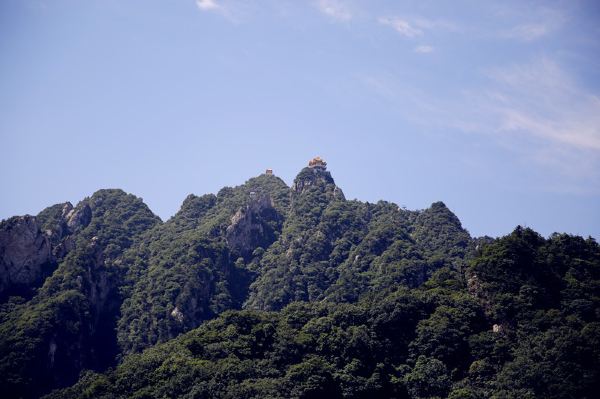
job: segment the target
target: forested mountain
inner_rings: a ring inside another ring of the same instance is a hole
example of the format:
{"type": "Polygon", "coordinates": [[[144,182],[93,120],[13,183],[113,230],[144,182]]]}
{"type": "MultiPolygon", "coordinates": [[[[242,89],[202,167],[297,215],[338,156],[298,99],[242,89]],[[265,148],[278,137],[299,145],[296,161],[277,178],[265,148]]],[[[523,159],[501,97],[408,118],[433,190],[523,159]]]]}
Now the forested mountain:
{"type": "Polygon", "coordinates": [[[505,238],[472,238],[452,212],[440,201],[421,211],[408,211],[388,202],[368,203],[347,199],[318,157],[299,173],[290,187],[269,172],[251,179],[241,186],[224,188],[215,195],[188,196],[175,216],[163,223],[140,199],[119,190],[100,190],[74,207],[68,203],[51,206],[36,216],[13,217],[0,223],[0,393],[7,398],[113,398],[117,397],[254,398],[386,397],[407,398],[592,398],[600,388],[600,248],[595,240],[557,233],[546,239],[530,229],[517,228],[505,238]]]}

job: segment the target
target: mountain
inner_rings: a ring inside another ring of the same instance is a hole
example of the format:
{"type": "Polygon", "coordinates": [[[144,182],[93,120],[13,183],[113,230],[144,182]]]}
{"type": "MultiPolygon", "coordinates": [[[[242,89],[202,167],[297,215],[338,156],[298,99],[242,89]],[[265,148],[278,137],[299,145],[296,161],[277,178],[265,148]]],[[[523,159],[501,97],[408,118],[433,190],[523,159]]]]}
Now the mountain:
{"type": "Polygon", "coordinates": [[[445,204],[438,201],[425,210],[410,211],[383,200],[375,204],[346,199],[321,158],[315,158],[297,175],[291,187],[269,171],[236,187],[225,187],[215,195],[188,195],[177,214],[163,223],[139,198],[119,190],[101,190],[74,206],[68,203],[54,205],[33,216],[13,217],[0,223],[0,390],[7,398],[48,398],[279,397],[303,398],[338,397],[458,398],[593,397],[600,382],[600,248],[594,240],[559,233],[546,238],[521,227],[502,239],[472,238],[445,204]]]}
{"type": "Polygon", "coordinates": [[[1,391],[10,397],[34,397],[51,388],[75,381],[82,369],[104,369],[113,363],[118,351],[114,329],[122,300],[120,289],[124,283],[127,266],[122,264],[121,256],[143,232],[160,222],[140,199],[119,190],[100,190],[74,207],[70,203],[56,205],[44,210],[36,217],[29,216],[12,218],[2,223],[0,248],[6,293],[19,293],[23,295],[4,297],[0,319],[0,357],[1,391]],[[11,271],[21,267],[21,276],[27,274],[27,278],[14,278],[20,274],[11,271]],[[49,275],[45,280],[38,277],[49,275]]]}

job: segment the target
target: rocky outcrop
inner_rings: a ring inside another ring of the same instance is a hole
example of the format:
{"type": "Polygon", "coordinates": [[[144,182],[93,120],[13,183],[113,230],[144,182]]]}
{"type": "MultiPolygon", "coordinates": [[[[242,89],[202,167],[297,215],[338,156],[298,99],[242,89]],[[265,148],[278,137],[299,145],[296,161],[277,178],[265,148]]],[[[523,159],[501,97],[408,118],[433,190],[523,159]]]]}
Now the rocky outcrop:
{"type": "Polygon", "coordinates": [[[301,194],[313,187],[318,187],[325,191],[332,196],[333,199],[345,200],[345,198],[341,189],[335,185],[335,183],[330,173],[324,169],[320,168],[304,168],[297,176],[294,181],[291,188],[295,194],[301,194]]]}
{"type": "Polygon", "coordinates": [[[86,227],[90,222],[92,218],[92,211],[90,207],[87,203],[84,202],[79,204],[76,208],[70,210],[66,216],[66,223],[70,233],[74,233],[86,227]]]}
{"type": "Polygon", "coordinates": [[[28,216],[14,217],[5,221],[0,224],[0,297],[12,294],[19,294],[28,290],[30,286],[38,285],[51,273],[55,266],[50,240],[40,229],[35,217],[27,215],[28,216]]]}
{"type": "Polygon", "coordinates": [[[3,222],[0,226],[0,299],[10,295],[30,296],[33,288],[41,286],[45,278],[53,272],[57,265],[75,246],[75,240],[73,234],[84,229],[92,220],[92,211],[87,202],[81,202],[74,208],[71,203],[67,202],[62,204],[58,204],[44,210],[36,217],[29,215],[11,218],[3,222]]]}
{"type": "Polygon", "coordinates": [[[247,259],[257,247],[268,247],[276,238],[277,227],[282,223],[282,219],[274,207],[272,199],[269,195],[258,196],[253,193],[249,202],[246,206],[239,209],[231,218],[231,223],[226,230],[226,238],[229,246],[233,253],[236,253],[247,259]]]}
{"type": "Polygon", "coordinates": [[[69,201],[64,203],[58,204],[46,208],[35,217],[40,228],[49,239],[53,247],[59,244],[63,237],[69,234],[69,229],[67,225],[67,215],[73,210],[73,206],[69,201]]]}

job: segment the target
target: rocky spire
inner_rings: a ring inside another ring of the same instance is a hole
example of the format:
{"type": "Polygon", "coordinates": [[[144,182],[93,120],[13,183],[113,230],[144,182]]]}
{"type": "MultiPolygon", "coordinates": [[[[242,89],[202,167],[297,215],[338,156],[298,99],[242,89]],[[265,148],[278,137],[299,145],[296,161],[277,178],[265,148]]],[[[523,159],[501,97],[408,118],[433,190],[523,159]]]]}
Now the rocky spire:
{"type": "Polygon", "coordinates": [[[296,194],[301,194],[307,191],[312,191],[316,190],[328,194],[329,199],[339,199],[344,200],[345,198],[341,189],[335,185],[335,182],[330,173],[326,168],[327,163],[320,157],[315,157],[309,161],[308,166],[302,169],[296,177],[292,185],[292,191],[296,194]]]}

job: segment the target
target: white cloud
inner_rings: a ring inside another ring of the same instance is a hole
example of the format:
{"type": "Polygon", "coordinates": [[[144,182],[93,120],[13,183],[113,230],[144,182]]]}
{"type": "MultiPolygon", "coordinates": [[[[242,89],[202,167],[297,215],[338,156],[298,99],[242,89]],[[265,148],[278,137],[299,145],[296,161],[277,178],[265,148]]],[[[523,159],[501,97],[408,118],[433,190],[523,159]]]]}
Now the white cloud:
{"type": "Polygon", "coordinates": [[[251,7],[244,3],[238,1],[224,0],[196,0],[196,7],[203,12],[207,12],[216,13],[230,22],[236,24],[248,17],[251,13],[251,7]]]}
{"type": "Polygon", "coordinates": [[[196,0],[196,4],[199,9],[204,11],[217,10],[221,8],[219,4],[217,4],[215,0],[196,0]]]}
{"type": "Polygon", "coordinates": [[[425,53],[430,53],[434,51],[434,47],[427,45],[420,45],[416,47],[414,51],[418,53],[427,54],[425,53]]]}
{"type": "Polygon", "coordinates": [[[341,21],[347,21],[352,19],[352,14],[348,7],[337,0],[319,0],[316,4],[318,9],[323,13],[334,19],[341,21]]]}
{"type": "Polygon", "coordinates": [[[412,25],[407,21],[398,17],[383,17],[379,18],[379,23],[386,25],[391,27],[403,36],[409,38],[413,38],[422,35],[423,31],[412,25]]]}

